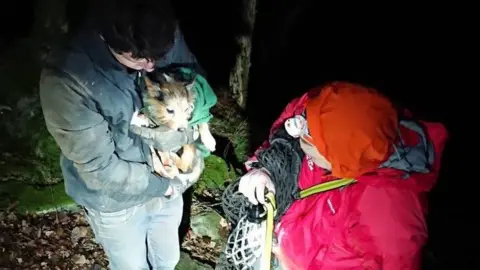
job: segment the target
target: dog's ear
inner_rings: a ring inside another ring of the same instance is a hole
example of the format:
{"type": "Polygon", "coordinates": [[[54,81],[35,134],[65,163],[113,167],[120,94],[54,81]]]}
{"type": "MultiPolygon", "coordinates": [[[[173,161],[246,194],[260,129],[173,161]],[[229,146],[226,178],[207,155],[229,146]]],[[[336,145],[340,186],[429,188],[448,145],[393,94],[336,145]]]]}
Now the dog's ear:
{"type": "Polygon", "coordinates": [[[190,93],[195,85],[195,80],[191,80],[193,81],[187,82],[185,83],[184,86],[190,93]]]}
{"type": "Polygon", "coordinates": [[[174,78],[173,78],[167,74],[166,73],[162,73],[162,76],[166,83],[171,83],[175,81],[174,78]]]}
{"type": "Polygon", "coordinates": [[[165,94],[159,86],[151,81],[150,78],[146,77],[145,78],[146,88],[148,93],[151,97],[156,99],[162,101],[164,100],[165,94]]]}
{"type": "Polygon", "coordinates": [[[156,71],[149,72],[147,73],[147,77],[149,77],[152,81],[161,85],[173,82],[175,79],[169,75],[163,70],[154,70],[156,71]]]}

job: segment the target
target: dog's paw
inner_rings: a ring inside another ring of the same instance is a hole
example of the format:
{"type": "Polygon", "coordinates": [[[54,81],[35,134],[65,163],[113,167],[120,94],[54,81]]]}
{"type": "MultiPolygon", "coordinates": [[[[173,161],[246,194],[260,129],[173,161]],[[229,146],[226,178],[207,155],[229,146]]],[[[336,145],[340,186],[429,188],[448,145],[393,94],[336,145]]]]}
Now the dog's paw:
{"type": "Polygon", "coordinates": [[[175,153],[170,153],[170,157],[172,158],[173,164],[178,170],[184,173],[188,171],[190,168],[193,161],[193,157],[192,157],[189,159],[188,153],[184,153],[181,158],[175,153]]]}
{"type": "Polygon", "coordinates": [[[210,134],[209,134],[205,136],[201,136],[201,140],[202,142],[209,151],[214,152],[216,148],[216,141],[214,137],[210,134]]]}
{"type": "Polygon", "coordinates": [[[179,175],[180,173],[178,168],[174,166],[166,166],[165,169],[165,174],[164,176],[168,178],[173,179],[179,175]]]}

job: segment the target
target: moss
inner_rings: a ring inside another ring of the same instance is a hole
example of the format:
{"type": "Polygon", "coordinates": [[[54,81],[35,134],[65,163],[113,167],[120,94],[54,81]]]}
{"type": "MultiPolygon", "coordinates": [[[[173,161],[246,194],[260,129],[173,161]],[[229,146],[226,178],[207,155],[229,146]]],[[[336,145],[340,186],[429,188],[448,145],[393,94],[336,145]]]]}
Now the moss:
{"type": "Polygon", "coordinates": [[[248,135],[246,131],[245,132],[242,136],[237,137],[234,141],[234,146],[235,154],[237,158],[240,162],[244,162],[246,161],[248,157],[247,155],[248,145],[249,147],[248,135]]]}
{"type": "Polygon", "coordinates": [[[239,162],[243,162],[247,159],[248,141],[248,124],[247,122],[238,111],[232,110],[231,107],[221,103],[219,103],[215,109],[214,116],[211,121],[211,126],[214,134],[222,136],[228,138],[232,144],[234,148],[235,156],[239,162]]]}
{"type": "Polygon", "coordinates": [[[62,180],[59,157],[60,157],[60,150],[54,139],[46,130],[46,128],[42,131],[39,136],[36,140],[34,151],[35,156],[37,161],[36,168],[39,173],[42,179],[42,183],[56,183],[62,180]]]}
{"type": "Polygon", "coordinates": [[[31,185],[27,185],[23,183],[15,181],[6,182],[0,183],[0,209],[3,210],[10,207],[19,212],[38,212],[56,209],[71,208],[77,206],[74,202],[65,192],[63,183],[58,183],[58,184],[45,187],[39,187],[31,185]]]}
{"type": "Polygon", "coordinates": [[[46,130],[43,124],[43,118],[37,117],[42,120],[42,124],[30,125],[31,134],[21,135],[19,129],[22,127],[17,126],[18,136],[9,135],[3,136],[2,144],[0,142],[0,149],[2,153],[0,156],[0,179],[4,181],[7,180],[13,180],[25,182],[30,184],[47,185],[60,182],[62,179],[59,161],[60,151],[54,140],[46,130]]]}
{"type": "Polygon", "coordinates": [[[215,155],[211,155],[205,159],[205,167],[204,171],[200,177],[199,181],[195,184],[195,193],[202,193],[206,189],[221,189],[225,183],[233,180],[237,177],[235,171],[230,167],[227,164],[223,159],[215,155]]]}

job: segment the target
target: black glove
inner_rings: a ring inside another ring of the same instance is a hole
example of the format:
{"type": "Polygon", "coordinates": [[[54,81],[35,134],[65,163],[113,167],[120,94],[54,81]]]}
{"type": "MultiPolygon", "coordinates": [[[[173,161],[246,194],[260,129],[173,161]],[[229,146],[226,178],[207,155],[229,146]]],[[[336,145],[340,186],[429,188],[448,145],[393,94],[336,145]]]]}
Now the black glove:
{"type": "Polygon", "coordinates": [[[184,131],[172,130],[166,127],[162,126],[157,127],[153,128],[143,127],[134,125],[130,125],[130,131],[137,135],[141,137],[144,142],[155,149],[164,152],[175,152],[179,150],[182,146],[186,144],[190,144],[194,142],[194,128],[188,128],[184,131]]]}

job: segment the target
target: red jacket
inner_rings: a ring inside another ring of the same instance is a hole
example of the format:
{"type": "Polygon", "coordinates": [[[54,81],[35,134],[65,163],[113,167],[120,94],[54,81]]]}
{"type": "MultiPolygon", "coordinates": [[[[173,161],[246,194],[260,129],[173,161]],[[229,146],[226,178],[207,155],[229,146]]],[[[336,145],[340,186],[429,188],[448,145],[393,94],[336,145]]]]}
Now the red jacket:
{"type": "MultiPolygon", "coordinates": [[[[427,205],[426,194],[435,184],[438,174],[442,152],[448,135],[444,126],[439,123],[420,122],[425,126],[427,139],[432,143],[434,150],[434,162],[430,173],[411,173],[406,179],[404,171],[391,168],[379,169],[372,175],[356,177],[357,183],[346,187],[311,196],[294,202],[282,218],[275,230],[283,253],[296,265],[290,265],[289,269],[333,269],[337,270],[346,269],[381,269],[385,270],[408,269],[420,269],[422,249],[428,236],[425,218],[427,205]]],[[[298,181],[299,187],[304,189],[320,183],[333,180],[331,176],[325,176],[325,171],[311,163],[308,156],[303,161],[298,181]]],[[[271,133],[282,125],[285,120],[304,111],[307,95],[294,100],[289,104],[272,126],[271,133]]],[[[407,128],[401,127],[400,131],[406,145],[411,147],[419,142],[418,134],[407,128]]],[[[267,142],[260,148],[269,146],[267,142]]]]}

